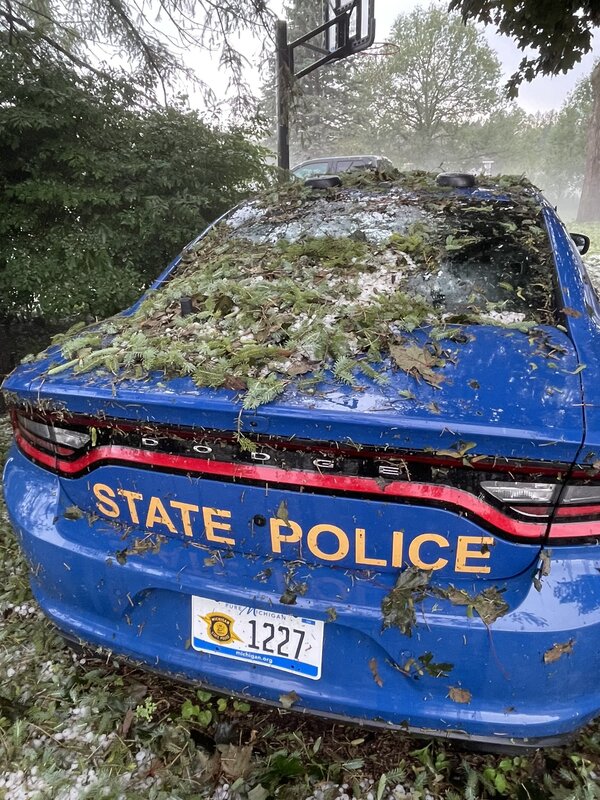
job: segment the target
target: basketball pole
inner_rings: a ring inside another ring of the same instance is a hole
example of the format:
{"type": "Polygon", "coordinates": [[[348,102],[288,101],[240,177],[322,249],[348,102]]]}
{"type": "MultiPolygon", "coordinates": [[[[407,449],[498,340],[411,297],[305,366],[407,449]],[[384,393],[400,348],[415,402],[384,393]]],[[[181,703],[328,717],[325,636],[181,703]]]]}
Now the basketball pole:
{"type": "Polygon", "coordinates": [[[289,172],[290,166],[289,124],[291,95],[291,77],[290,50],[288,42],[288,26],[286,20],[277,20],[276,26],[277,76],[277,106],[278,128],[278,166],[283,172],[281,177],[285,180],[285,174],[289,172]]]}
{"type": "Polygon", "coordinates": [[[287,180],[290,167],[290,111],[293,87],[296,81],[329,63],[345,58],[369,47],[373,44],[375,36],[375,0],[337,0],[336,14],[321,25],[291,42],[288,42],[288,25],[286,20],[277,20],[275,30],[277,85],[277,132],[279,177],[281,181],[287,180]],[[317,54],[318,59],[298,70],[295,69],[295,50],[299,47],[304,47],[317,54]],[[318,35],[327,34],[332,28],[336,29],[337,48],[333,50],[325,49],[310,42],[318,35]],[[358,37],[351,37],[350,17],[357,12],[356,28],[359,33],[358,37]],[[364,3],[368,4],[368,31],[363,33],[362,24],[364,3]]]}

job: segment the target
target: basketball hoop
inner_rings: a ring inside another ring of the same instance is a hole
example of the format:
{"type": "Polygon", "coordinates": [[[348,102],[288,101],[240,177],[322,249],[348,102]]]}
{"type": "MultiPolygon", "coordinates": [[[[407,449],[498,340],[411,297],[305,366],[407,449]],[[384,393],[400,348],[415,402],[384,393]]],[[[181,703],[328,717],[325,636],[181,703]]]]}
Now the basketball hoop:
{"type": "Polygon", "coordinates": [[[327,51],[336,57],[342,57],[356,53],[368,48],[373,44],[375,37],[375,0],[324,0],[325,23],[330,25],[325,32],[325,47],[327,51]]]}

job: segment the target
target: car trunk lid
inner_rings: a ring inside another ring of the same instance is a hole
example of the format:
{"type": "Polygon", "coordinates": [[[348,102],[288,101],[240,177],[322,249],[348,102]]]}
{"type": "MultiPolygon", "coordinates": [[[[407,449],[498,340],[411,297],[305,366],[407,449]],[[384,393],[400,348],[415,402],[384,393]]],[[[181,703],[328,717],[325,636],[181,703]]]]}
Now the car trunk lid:
{"type": "MultiPolygon", "coordinates": [[[[443,365],[435,368],[441,379],[429,382],[386,361],[382,367],[383,385],[362,376],[352,388],[325,378],[308,394],[292,384],[279,399],[256,410],[242,410],[234,391],[197,389],[189,379],[113,382],[100,376],[82,378],[67,371],[46,377],[49,361],[23,366],[6,381],[5,393],[23,407],[51,410],[54,424],[92,433],[83,455],[46,457],[49,468],[58,465],[66,504],[121,526],[122,536],[178,536],[185,545],[194,544],[220,553],[233,549],[257,557],[379,572],[396,571],[404,565],[433,570],[451,581],[500,579],[519,574],[536,562],[545,535],[552,502],[548,500],[544,514],[519,513],[518,505],[498,502],[487,486],[561,484],[583,439],[577,357],[567,336],[554,328],[542,328],[531,334],[488,326],[462,326],[462,341],[445,342],[443,365]]],[[[427,346],[426,332],[413,332],[409,345],[422,352],[427,346]]],[[[115,544],[115,553],[127,550],[127,545],[115,544]]]]}

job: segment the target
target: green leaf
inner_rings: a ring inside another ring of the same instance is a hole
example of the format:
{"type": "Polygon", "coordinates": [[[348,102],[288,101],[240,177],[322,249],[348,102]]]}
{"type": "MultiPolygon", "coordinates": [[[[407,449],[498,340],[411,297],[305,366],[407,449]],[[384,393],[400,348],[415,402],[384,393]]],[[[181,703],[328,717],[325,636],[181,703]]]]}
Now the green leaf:
{"type": "Polygon", "coordinates": [[[382,800],[384,795],[387,784],[387,773],[382,773],[380,777],[377,785],[376,800],[382,800]]]}
{"type": "Polygon", "coordinates": [[[363,769],[365,764],[364,759],[356,758],[357,759],[352,759],[343,763],[342,765],[344,769],[350,771],[355,770],[359,770],[363,769]]]}
{"type": "Polygon", "coordinates": [[[197,719],[200,724],[206,727],[211,723],[213,716],[211,709],[201,709],[197,715],[197,719]]]}
{"type": "Polygon", "coordinates": [[[397,627],[404,635],[411,636],[413,627],[416,621],[415,605],[425,599],[432,574],[431,571],[422,570],[412,566],[403,570],[398,577],[395,586],[384,598],[382,602],[383,628],[397,627]]]}
{"type": "Polygon", "coordinates": [[[194,704],[187,698],[181,706],[181,715],[183,719],[189,719],[196,718],[200,715],[200,710],[199,706],[194,704]]]}

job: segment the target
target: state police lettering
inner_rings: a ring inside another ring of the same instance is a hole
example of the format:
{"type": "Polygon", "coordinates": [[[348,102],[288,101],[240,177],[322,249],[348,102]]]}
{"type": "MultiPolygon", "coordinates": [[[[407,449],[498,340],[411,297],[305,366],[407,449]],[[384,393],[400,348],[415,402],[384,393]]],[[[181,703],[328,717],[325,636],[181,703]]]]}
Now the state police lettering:
{"type": "MultiPolygon", "coordinates": [[[[452,545],[446,536],[436,532],[422,532],[406,542],[404,530],[390,530],[387,558],[374,557],[369,549],[369,531],[361,526],[351,531],[346,531],[331,521],[326,521],[304,528],[296,520],[271,517],[268,521],[268,535],[271,552],[275,555],[293,554],[293,546],[300,546],[308,550],[316,560],[329,564],[340,562],[350,556],[357,568],[372,568],[401,567],[408,564],[424,570],[437,571],[449,565],[449,551],[452,545]],[[426,544],[430,554],[432,544],[437,557],[426,558],[423,551],[426,544]],[[329,543],[326,550],[323,543],[324,538],[329,543]]],[[[142,493],[119,488],[115,490],[107,484],[95,483],[92,488],[99,513],[108,518],[138,525],[150,531],[168,532],[198,539],[216,545],[236,546],[235,523],[230,510],[174,500],[164,501],[156,496],[145,497],[142,493]]],[[[486,574],[491,572],[489,561],[494,540],[493,536],[476,536],[458,535],[452,567],[456,573],[471,573],[486,574]]]]}

